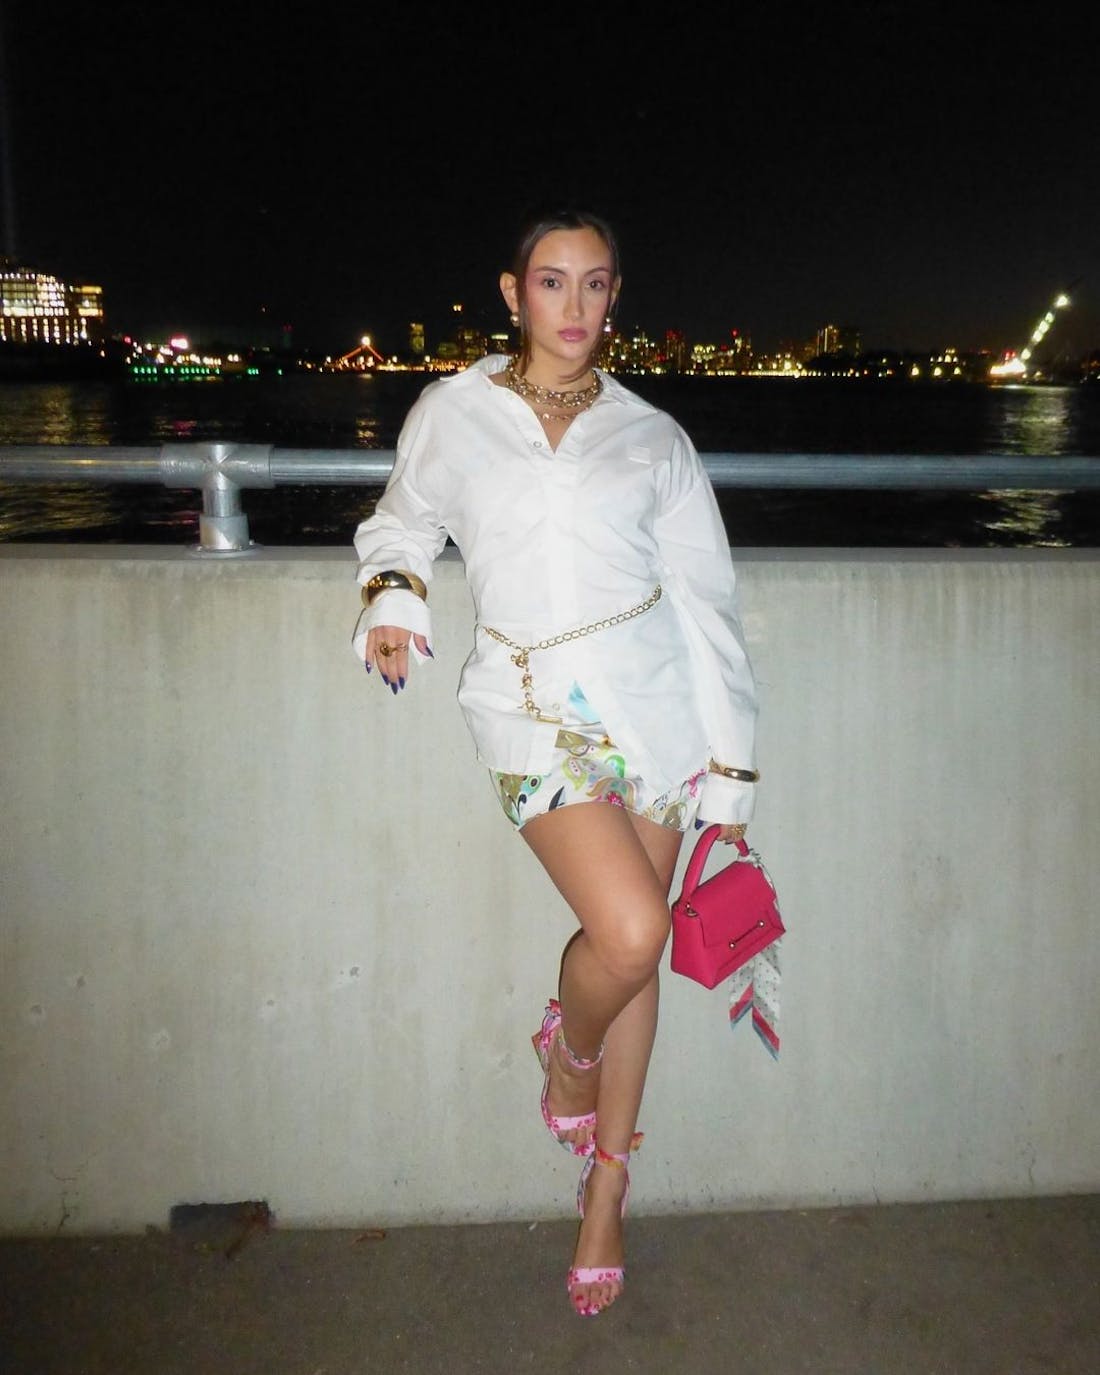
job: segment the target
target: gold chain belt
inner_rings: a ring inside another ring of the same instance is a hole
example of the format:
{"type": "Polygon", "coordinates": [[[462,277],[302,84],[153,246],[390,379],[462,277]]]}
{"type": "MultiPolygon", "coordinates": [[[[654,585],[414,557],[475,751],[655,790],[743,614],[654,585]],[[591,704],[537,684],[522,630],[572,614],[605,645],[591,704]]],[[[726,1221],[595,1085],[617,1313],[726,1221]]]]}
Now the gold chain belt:
{"type": "Polygon", "coordinates": [[[643,614],[657,604],[663,593],[659,583],[645,601],[626,611],[612,616],[540,641],[534,645],[523,646],[488,625],[481,627],[490,638],[516,651],[511,657],[511,661],[520,669],[525,711],[536,721],[554,724],[562,724],[562,718],[545,715],[533,699],[533,680],[529,664],[529,655],[536,651],[550,649],[623,623],[643,614]]]}

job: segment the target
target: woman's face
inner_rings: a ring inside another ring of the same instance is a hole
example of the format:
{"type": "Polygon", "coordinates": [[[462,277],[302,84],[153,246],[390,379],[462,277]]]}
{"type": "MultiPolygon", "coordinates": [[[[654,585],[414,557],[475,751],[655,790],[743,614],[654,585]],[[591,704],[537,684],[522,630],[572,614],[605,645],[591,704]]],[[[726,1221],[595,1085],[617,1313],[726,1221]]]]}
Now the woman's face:
{"type": "MultiPolygon", "coordinates": [[[[566,377],[578,371],[595,347],[618,292],[619,282],[612,275],[611,255],[606,243],[594,229],[587,227],[579,229],[553,230],[538,241],[530,255],[524,283],[531,357],[528,373],[552,373],[566,377]]],[[[501,278],[501,289],[512,312],[518,309],[517,283],[510,273],[501,278]]]]}

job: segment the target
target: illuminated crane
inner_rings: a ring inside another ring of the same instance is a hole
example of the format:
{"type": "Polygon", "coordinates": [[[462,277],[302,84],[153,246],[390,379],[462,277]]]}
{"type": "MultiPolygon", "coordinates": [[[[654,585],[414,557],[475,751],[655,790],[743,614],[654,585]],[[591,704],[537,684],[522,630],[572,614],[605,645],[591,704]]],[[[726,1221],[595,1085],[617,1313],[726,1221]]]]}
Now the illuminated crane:
{"type": "Polygon", "coordinates": [[[1040,344],[1055,321],[1057,311],[1067,308],[1071,303],[1069,296],[1065,293],[1059,293],[1048,310],[1036,325],[1027,343],[1018,354],[1014,351],[1007,352],[1000,362],[992,365],[989,374],[993,379],[1022,379],[1027,375],[1031,358],[1035,348],[1040,344]]]}

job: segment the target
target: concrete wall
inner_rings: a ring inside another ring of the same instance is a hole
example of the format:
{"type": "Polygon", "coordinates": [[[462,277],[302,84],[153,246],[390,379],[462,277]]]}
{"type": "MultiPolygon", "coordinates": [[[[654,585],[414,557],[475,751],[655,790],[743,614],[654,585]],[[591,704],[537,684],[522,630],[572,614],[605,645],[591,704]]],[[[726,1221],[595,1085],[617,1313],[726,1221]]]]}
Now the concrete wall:
{"type": "MultiPolygon", "coordinates": [[[[529,1044],[573,920],[496,806],[460,721],[453,686],[471,634],[471,610],[458,564],[444,561],[434,592],[436,661],[396,700],[358,669],[347,646],[358,603],[348,551],[278,551],[208,562],[181,551],[21,547],[0,550],[0,922],[0,1228],[9,1232],[131,1230],[163,1222],[172,1203],[266,1197],[283,1224],[346,1225],[561,1215],[576,1169],[545,1137],[536,1108],[539,1078],[529,1044]]],[[[1100,560],[1090,553],[748,553],[740,554],[746,627],[762,687],[761,800],[752,836],[776,880],[786,919],[781,1061],[772,1063],[746,1025],[731,1035],[724,996],[668,976],[634,1195],[640,1211],[1052,1193],[1100,1188],[1100,1102],[1096,858],[1100,850],[1100,560]]]]}

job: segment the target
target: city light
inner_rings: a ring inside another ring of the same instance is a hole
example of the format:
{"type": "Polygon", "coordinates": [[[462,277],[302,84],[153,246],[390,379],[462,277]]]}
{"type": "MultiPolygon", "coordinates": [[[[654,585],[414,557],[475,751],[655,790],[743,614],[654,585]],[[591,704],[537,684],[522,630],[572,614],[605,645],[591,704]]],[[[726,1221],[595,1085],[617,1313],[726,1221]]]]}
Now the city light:
{"type": "MultiPolygon", "coordinates": [[[[337,357],[292,348],[289,327],[285,325],[277,347],[252,342],[245,351],[223,355],[180,334],[155,343],[137,344],[132,335],[105,337],[103,291],[99,286],[73,286],[0,256],[0,346],[39,350],[42,346],[94,344],[110,370],[128,370],[131,377],[212,379],[282,375],[284,370],[351,373],[366,381],[377,371],[458,372],[488,355],[508,355],[515,347],[514,333],[478,323],[480,313],[447,296],[440,304],[452,321],[428,349],[424,322],[409,322],[405,350],[383,354],[371,333],[363,332],[348,351],[337,357]]],[[[973,382],[1072,380],[1075,373],[1084,381],[1100,376],[1100,349],[1087,359],[1069,360],[1064,344],[1059,354],[1042,351],[1071,300],[1067,290],[1054,296],[1022,344],[995,354],[988,350],[865,350],[861,329],[838,316],[814,329],[781,341],[771,350],[754,349],[749,330],[741,326],[717,327],[713,341],[694,342],[679,328],[665,328],[652,337],[641,326],[606,334],[599,363],[607,372],[629,375],[746,378],[901,379],[973,382]]]]}
{"type": "Polygon", "coordinates": [[[0,343],[18,346],[57,345],[71,346],[99,342],[102,336],[104,323],[103,294],[101,286],[71,284],[0,255],[0,343]]]}
{"type": "Polygon", "coordinates": [[[1026,372],[1026,364],[1022,357],[1013,355],[1000,363],[992,365],[989,371],[989,375],[994,378],[1021,378],[1026,372]]]}
{"type": "Polygon", "coordinates": [[[998,362],[990,366],[988,375],[991,380],[1020,380],[1028,375],[1034,352],[1034,348],[1041,344],[1055,322],[1055,311],[1067,308],[1070,304],[1070,299],[1066,293],[1058,293],[1051,308],[1046,311],[1033,330],[1026,346],[1021,349],[1017,355],[1015,351],[1007,351],[998,362]]]}

